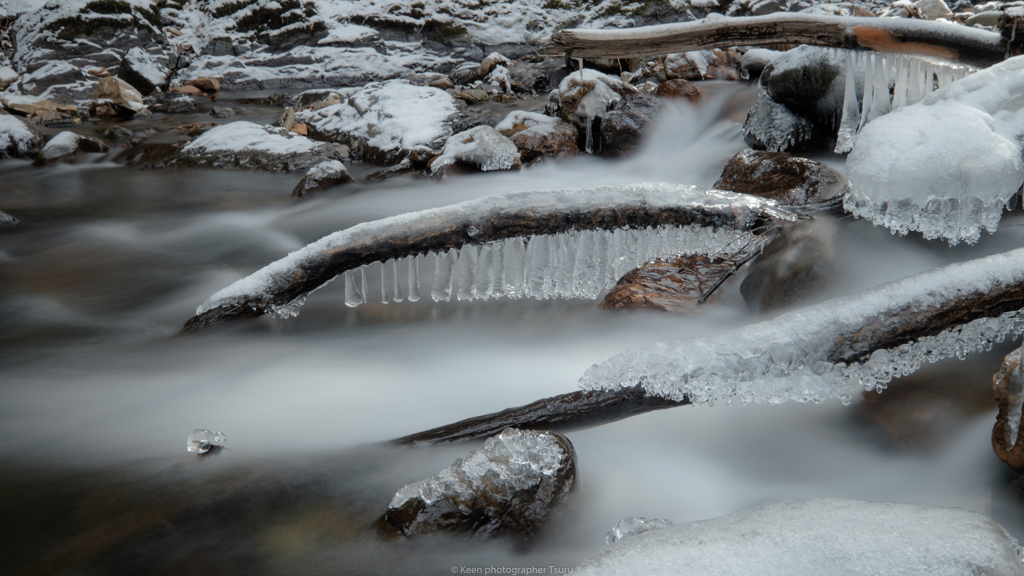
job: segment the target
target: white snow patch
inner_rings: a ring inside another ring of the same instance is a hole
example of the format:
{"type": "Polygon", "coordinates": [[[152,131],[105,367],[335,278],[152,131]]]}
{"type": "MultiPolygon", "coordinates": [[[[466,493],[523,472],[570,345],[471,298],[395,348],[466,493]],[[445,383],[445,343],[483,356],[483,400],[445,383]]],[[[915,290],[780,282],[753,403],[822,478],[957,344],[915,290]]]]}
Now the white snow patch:
{"type": "Polygon", "coordinates": [[[300,154],[316,150],[321,144],[303,136],[270,126],[265,126],[245,121],[237,121],[210,129],[184,147],[182,153],[258,151],[278,155],[300,154]]]}
{"type": "Polygon", "coordinates": [[[12,115],[5,114],[0,116],[0,151],[7,150],[13,146],[20,155],[25,155],[30,152],[37,138],[24,122],[12,115]]]}
{"type": "Polygon", "coordinates": [[[363,39],[375,37],[378,35],[377,31],[369,27],[344,22],[334,24],[329,30],[326,37],[318,41],[319,45],[342,43],[352,43],[363,39]]]}

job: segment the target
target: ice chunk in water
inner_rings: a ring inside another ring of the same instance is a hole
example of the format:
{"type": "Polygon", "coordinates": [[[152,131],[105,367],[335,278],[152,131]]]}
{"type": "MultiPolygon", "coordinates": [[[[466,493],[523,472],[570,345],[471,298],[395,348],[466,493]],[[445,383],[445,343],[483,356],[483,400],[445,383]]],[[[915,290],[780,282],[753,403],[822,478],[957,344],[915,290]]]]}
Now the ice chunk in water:
{"type": "Polygon", "coordinates": [[[226,436],[221,432],[217,432],[206,429],[195,429],[189,435],[187,441],[187,452],[202,454],[209,452],[212,448],[223,446],[226,442],[226,436]]]}
{"type": "Polygon", "coordinates": [[[643,517],[628,517],[619,521],[606,536],[606,544],[610,545],[618,541],[627,536],[638,534],[652,530],[662,528],[673,525],[671,521],[659,519],[653,519],[649,520],[643,517]]]}

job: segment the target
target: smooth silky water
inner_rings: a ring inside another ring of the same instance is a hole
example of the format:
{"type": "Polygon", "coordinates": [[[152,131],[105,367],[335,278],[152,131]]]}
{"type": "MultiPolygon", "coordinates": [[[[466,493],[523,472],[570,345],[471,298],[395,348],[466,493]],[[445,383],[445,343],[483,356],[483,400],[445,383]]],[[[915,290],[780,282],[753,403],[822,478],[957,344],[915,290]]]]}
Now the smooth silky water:
{"type": "MultiPolygon", "coordinates": [[[[1014,476],[991,452],[991,377],[1012,345],[927,367],[906,380],[961,388],[983,407],[942,419],[943,434],[923,446],[898,446],[868,416],[859,396],[850,407],[840,403],[676,408],[569,434],[579,458],[578,493],[539,541],[529,546],[441,537],[385,544],[369,528],[400,486],[434,474],[480,444],[396,449],[383,441],[576,389],[587,367],[643,343],[713,335],[754,321],[732,281],[703,313],[692,318],[648,311],[602,312],[595,301],[511,300],[435,303],[425,294],[421,301],[346,307],[343,282],[335,282],[311,296],[296,319],[265,318],[185,337],[176,332],[210,294],[313,240],[356,223],[501,192],[648,181],[712,185],[727,159],[744,147],[739,124],[754,97],[752,89],[716,82],[703,104],[670,107],[640,152],[619,162],[584,158],[505,173],[454,178],[447,182],[401,176],[378,186],[357,185],[297,203],[288,195],[301,175],[205,170],[140,170],[118,166],[99,156],[41,170],[17,161],[0,162],[0,207],[24,221],[20,228],[0,235],[0,500],[0,564],[18,572],[323,573],[453,573],[461,566],[571,567],[603,546],[605,533],[624,516],[662,517],[677,523],[710,518],[777,499],[826,496],[962,507],[990,515],[1022,539],[1022,501],[1010,484],[1014,476]],[[224,431],[228,449],[202,458],[185,452],[185,439],[195,427],[224,431]]],[[[1024,245],[1024,218],[1007,214],[997,233],[967,247],[892,235],[863,221],[844,220],[835,242],[842,276],[828,296],[846,294],[953,262],[1024,245]]],[[[251,116],[269,122],[277,110],[254,107],[251,116]]]]}

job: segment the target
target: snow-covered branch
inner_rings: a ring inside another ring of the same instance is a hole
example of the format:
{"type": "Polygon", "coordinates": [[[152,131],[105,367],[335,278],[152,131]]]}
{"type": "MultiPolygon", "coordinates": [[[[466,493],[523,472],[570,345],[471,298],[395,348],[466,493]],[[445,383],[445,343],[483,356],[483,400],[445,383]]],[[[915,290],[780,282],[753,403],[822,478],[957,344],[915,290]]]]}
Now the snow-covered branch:
{"type": "Polygon", "coordinates": [[[572,57],[641,57],[703,49],[784,44],[806,44],[827,47],[929,56],[985,67],[1001,61],[1007,56],[1007,43],[1000,33],[947,23],[912,19],[827,16],[814,14],[779,13],[763,16],[707,19],[692,22],[658,25],[625,29],[565,29],[552,35],[553,44],[572,57]]]}
{"type": "Polygon", "coordinates": [[[750,231],[771,221],[793,221],[797,216],[771,201],[744,194],[665,183],[645,184],[503,194],[361,224],[328,236],[273,263],[213,295],[183,327],[188,332],[222,321],[271,313],[294,317],[308,294],[346,272],[346,302],[353,306],[367,301],[364,267],[379,261],[385,298],[403,299],[399,289],[407,285],[409,300],[419,299],[419,265],[423,254],[435,254],[433,299],[446,301],[452,297],[453,275],[466,285],[456,286],[460,299],[504,297],[597,297],[627,271],[653,258],[693,254],[710,255],[726,249],[736,252],[756,240],[750,231]]]}

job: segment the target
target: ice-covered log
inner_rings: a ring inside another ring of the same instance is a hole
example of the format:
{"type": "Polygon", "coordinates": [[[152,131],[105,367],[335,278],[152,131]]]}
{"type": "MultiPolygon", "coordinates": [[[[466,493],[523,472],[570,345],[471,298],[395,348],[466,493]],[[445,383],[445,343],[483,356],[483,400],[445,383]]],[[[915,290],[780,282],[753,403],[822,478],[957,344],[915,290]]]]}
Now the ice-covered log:
{"type": "Polygon", "coordinates": [[[646,412],[676,406],[732,401],[781,403],[789,400],[818,402],[837,397],[847,400],[856,388],[881,389],[893,378],[915,372],[922,364],[953,356],[960,358],[1024,332],[1024,249],[1017,250],[953,265],[781,315],[775,319],[727,332],[718,337],[655,345],[643,350],[632,350],[590,368],[579,381],[584,391],[563,395],[398,439],[400,443],[461,441],[485,437],[504,427],[572,429],[596,426],[646,412]]]}
{"type": "Polygon", "coordinates": [[[927,56],[982,66],[988,66],[1001,61],[1008,55],[1006,40],[997,32],[931,21],[895,18],[846,17],[793,13],[779,13],[763,16],[705,19],[692,22],[667,24],[623,29],[566,29],[553,34],[552,40],[555,46],[574,58],[639,57],[704,49],[785,44],[805,44],[818,46],[927,56]]]}
{"type": "Polygon", "coordinates": [[[506,297],[597,297],[627,271],[654,258],[760,248],[759,239],[751,231],[771,221],[791,221],[797,216],[772,201],[737,193],[662,183],[503,194],[360,224],[322,238],[214,294],[184,326],[187,332],[225,320],[271,313],[286,317],[295,315],[309,293],[345,273],[346,303],[353,306],[367,301],[365,266],[380,262],[383,301],[419,300],[419,265],[425,254],[435,254],[436,266],[431,296],[436,300],[506,297]]]}

